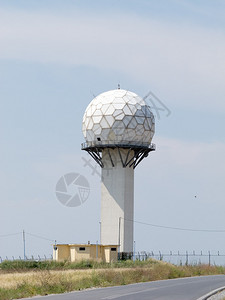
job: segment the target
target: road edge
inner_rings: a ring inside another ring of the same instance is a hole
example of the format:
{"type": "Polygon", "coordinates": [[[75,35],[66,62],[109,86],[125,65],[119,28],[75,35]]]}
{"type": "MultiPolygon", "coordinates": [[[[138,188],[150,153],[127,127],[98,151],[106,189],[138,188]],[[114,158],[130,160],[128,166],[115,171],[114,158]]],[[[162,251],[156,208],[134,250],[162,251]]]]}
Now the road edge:
{"type": "Polygon", "coordinates": [[[222,291],[225,290],[225,286],[221,287],[212,291],[205,295],[195,300],[206,300],[210,297],[216,294],[217,293],[222,291]]]}

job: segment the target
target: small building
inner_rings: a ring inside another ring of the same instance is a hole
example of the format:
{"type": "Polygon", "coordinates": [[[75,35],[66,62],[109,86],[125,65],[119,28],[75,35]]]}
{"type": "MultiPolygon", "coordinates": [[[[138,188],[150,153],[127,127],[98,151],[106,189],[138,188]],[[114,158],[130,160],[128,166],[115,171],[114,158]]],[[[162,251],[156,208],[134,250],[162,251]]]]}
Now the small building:
{"type": "Polygon", "coordinates": [[[55,244],[53,250],[53,259],[56,261],[68,261],[72,262],[84,260],[95,260],[100,262],[101,261],[109,263],[118,260],[118,245],[109,245],[89,244],[55,244]]]}

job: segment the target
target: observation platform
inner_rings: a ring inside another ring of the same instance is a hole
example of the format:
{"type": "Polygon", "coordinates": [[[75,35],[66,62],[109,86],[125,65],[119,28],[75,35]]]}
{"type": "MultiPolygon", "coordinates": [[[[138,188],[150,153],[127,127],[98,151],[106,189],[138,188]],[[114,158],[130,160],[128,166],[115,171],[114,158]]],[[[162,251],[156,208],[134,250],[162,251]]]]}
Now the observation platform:
{"type": "Polygon", "coordinates": [[[123,141],[115,141],[105,140],[107,141],[102,141],[86,142],[81,144],[81,149],[87,151],[95,161],[99,164],[101,168],[105,168],[102,159],[102,152],[107,151],[110,158],[111,164],[113,168],[115,164],[113,158],[112,151],[116,149],[120,157],[121,162],[124,168],[128,166],[135,168],[144,158],[148,156],[149,152],[156,151],[156,144],[150,144],[145,142],[123,141]],[[120,149],[127,149],[126,154],[124,159],[120,149]],[[130,159],[131,152],[133,154],[130,159]]]}

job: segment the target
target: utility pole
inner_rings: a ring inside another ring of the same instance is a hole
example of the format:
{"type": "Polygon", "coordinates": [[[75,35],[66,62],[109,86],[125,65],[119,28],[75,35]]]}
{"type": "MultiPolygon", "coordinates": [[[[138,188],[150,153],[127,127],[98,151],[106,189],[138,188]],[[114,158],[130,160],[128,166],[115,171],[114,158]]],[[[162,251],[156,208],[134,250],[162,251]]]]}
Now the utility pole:
{"type": "Polygon", "coordinates": [[[56,258],[57,254],[57,251],[56,240],[55,241],[54,249],[55,253],[54,251],[55,255],[55,261],[57,261],[57,256],[56,258]]]}
{"type": "Polygon", "coordinates": [[[119,251],[120,253],[120,233],[121,221],[121,217],[119,217],[119,228],[118,239],[119,251]]]}
{"type": "Polygon", "coordinates": [[[136,245],[134,240],[133,249],[133,261],[137,260],[136,259],[135,255],[136,247],[135,248],[136,245]]]}
{"type": "Polygon", "coordinates": [[[96,241],[96,261],[98,261],[98,241],[96,241]]]}
{"type": "Polygon", "coordinates": [[[100,246],[101,244],[101,221],[99,222],[100,228],[100,246]]]}
{"type": "Polygon", "coordinates": [[[25,232],[23,229],[23,241],[24,255],[24,262],[26,259],[26,255],[25,242],[25,232]]]}

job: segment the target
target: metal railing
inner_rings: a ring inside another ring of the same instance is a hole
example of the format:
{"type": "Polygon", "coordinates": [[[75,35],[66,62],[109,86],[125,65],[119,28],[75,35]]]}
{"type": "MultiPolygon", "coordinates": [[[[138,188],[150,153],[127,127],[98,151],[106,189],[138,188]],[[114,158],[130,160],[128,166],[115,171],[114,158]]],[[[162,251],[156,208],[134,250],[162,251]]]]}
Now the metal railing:
{"type": "Polygon", "coordinates": [[[81,149],[89,148],[94,147],[106,147],[110,146],[117,147],[141,147],[150,148],[154,150],[156,149],[156,145],[145,142],[138,142],[125,140],[121,140],[115,141],[117,140],[105,140],[103,141],[91,141],[85,142],[81,144],[81,149]]]}

